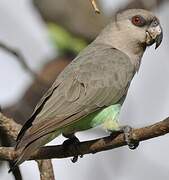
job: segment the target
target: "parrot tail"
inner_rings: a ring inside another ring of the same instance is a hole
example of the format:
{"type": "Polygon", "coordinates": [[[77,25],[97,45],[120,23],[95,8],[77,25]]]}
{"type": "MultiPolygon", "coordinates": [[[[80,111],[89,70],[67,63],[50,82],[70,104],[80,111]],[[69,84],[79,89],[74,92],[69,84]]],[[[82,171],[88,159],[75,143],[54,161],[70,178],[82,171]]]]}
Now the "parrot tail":
{"type": "MultiPolygon", "coordinates": [[[[20,148],[16,148],[16,151],[19,151],[20,153],[17,158],[14,162],[13,166],[9,169],[8,173],[9,173],[15,170],[15,168],[26,160],[30,159],[30,157],[40,148],[38,147],[42,147],[42,146],[50,141],[60,134],[59,131],[57,134],[56,132],[53,134],[48,134],[37,139],[33,141],[28,143],[29,144],[25,144],[25,146],[23,148],[18,146],[20,148]]],[[[22,143],[21,141],[20,143],[22,143]]]]}
{"type": "Polygon", "coordinates": [[[18,156],[16,160],[14,162],[13,166],[9,169],[8,173],[9,173],[15,170],[15,168],[26,160],[28,160],[31,156],[33,154],[38,150],[39,146],[42,141],[43,138],[44,140],[44,137],[40,138],[32,142],[23,148],[22,149],[18,149],[16,150],[21,152],[18,156]]]}

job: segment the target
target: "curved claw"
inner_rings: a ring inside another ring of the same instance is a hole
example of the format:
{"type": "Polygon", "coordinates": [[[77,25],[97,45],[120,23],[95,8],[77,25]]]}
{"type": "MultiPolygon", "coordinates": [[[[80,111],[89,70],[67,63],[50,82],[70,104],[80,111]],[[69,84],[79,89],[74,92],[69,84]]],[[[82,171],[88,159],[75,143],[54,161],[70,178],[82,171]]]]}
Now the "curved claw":
{"type": "Polygon", "coordinates": [[[78,160],[78,156],[75,156],[71,159],[72,163],[76,163],[78,160]]]}
{"type": "MultiPolygon", "coordinates": [[[[71,136],[65,136],[69,138],[63,142],[64,149],[65,148],[70,148],[68,147],[73,146],[78,152],[78,146],[77,146],[79,143],[80,142],[78,138],[74,135],[69,135],[71,136]]],[[[71,160],[74,164],[75,163],[77,162],[79,157],[81,158],[84,156],[82,155],[79,156],[78,155],[74,156],[71,160]]]]}
{"type": "Polygon", "coordinates": [[[83,155],[81,155],[77,156],[79,155],[75,156],[71,159],[72,163],[76,163],[77,162],[79,157],[82,158],[83,158],[83,155]]]}

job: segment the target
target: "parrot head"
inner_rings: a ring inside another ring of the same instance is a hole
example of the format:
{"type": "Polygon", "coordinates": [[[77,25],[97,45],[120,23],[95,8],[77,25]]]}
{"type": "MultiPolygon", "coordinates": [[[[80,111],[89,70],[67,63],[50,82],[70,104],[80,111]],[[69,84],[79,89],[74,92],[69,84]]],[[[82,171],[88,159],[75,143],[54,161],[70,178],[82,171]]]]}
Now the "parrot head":
{"type": "Polygon", "coordinates": [[[136,41],[142,45],[146,47],[146,46],[150,46],[155,43],[156,43],[155,49],[157,49],[160,45],[162,41],[163,37],[163,31],[159,20],[154,14],[149,11],[141,9],[131,9],[127,10],[122,12],[123,13],[118,13],[116,18],[117,26],[118,26],[120,30],[127,29],[128,33],[127,36],[128,36],[134,41],[136,41]]]}

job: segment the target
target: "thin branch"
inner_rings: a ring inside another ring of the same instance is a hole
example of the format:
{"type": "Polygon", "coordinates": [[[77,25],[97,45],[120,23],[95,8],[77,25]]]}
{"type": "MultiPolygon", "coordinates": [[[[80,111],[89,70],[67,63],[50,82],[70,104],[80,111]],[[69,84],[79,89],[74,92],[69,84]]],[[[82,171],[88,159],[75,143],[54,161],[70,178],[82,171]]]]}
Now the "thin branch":
{"type": "MultiPolygon", "coordinates": [[[[11,136],[13,140],[14,138],[15,140],[18,131],[19,131],[21,126],[16,123],[15,122],[10,120],[1,114],[0,115],[0,130],[1,142],[2,146],[7,146],[7,147],[11,146],[11,136]],[[1,122],[2,120],[3,122],[3,123],[1,122]]],[[[16,180],[22,180],[22,177],[19,167],[15,167],[17,168],[12,172],[14,177],[15,177],[16,180]]],[[[8,161],[9,167],[10,169],[13,165],[14,161],[10,160],[8,161]]]]}
{"type": "Polygon", "coordinates": [[[9,118],[8,118],[1,113],[0,114],[0,125],[6,132],[11,138],[15,140],[17,136],[19,131],[20,131],[21,127],[21,125],[15,122],[13,119],[9,118]]]}
{"type": "Polygon", "coordinates": [[[32,78],[36,79],[37,83],[38,83],[43,86],[47,86],[47,82],[43,79],[40,78],[37,73],[32,70],[28,65],[26,62],[25,58],[24,57],[19,51],[8,46],[1,42],[0,43],[0,48],[4,50],[12,55],[16,57],[16,59],[20,64],[23,68],[24,69],[28,72],[29,72],[29,73],[32,77],[32,78]]]}
{"type": "MultiPolygon", "coordinates": [[[[0,125],[4,130],[11,138],[15,140],[21,128],[21,125],[15,122],[13,119],[9,118],[8,118],[1,113],[0,114],[0,125]]],[[[39,160],[38,163],[38,165],[40,173],[41,180],[54,180],[54,174],[51,160],[39,160]]],[[[16,156],[16,152],[15,152],[14,148],[9,148],[9,149],[5,147],[1,147],[0,150],[0,158],[3,153],[6,153],[6,157],[8,157],[10,158],[5,160],[11,161],[15,160],[16,156]],[[13,153],[11,155],[11,151],[12,149],[13,153]]]]}
{"type": "Polygon", "coordinates": [[[24,57],[19,51],[8,46],[3,43],[0,42],[0,48],[4,50],[14,56],[15,56],[18,61],[24,69],[30,73],[30,75],[34,77],[35,79],[37,76],[37,75],[27,64],[24,57]]]}
{"type": "Polygon", "coordinates": [[[41,180],[52,180],[56,179],[54,177],[54,173],[52,164],[51,160],[37,160],[38,165],[40,173],[40,176],[41,180]]]}
{"type": "Polygon", "coordinates": [[[90,0],[91,3],[93,8],[94,9],[96,13],[100,14],[100,11],[95,0],[90,0]]]}
{"type": "Polygon", "coordinates": [[[21,127],[21,125],[15,122],[13,119],[9,118],[8,118],[1,113],[0,114],[0,125],[6,132],[11,138],[15,140],[17,136],[19,131],[20,131],[21,127]]]}
{"type": "MultiPolygon", "coordinates": [[[[1,146],[9,147],[12,146],[13,140],[12,142],[11,138],[1,126],[0,128],[0,132],[1,142],[1,146]]],[[[22,176],[21,172],[19,167],[16,167],[13,172],[12,172],[15,179],[16,180],[21,180],[23,179],[22,176]]],[[[12,161],[8,161],[8,165],[10,169],[13,167],[14,162],[12,161]]]]}
{"type": "Polygon", "coordinates": [[[15,159],[17,155],[14,149],[14,147],[0,147],[0,160],[7,160],[5,161],[14,160],[15,159]]]}
{"type": "MultiPolygon", "coordinates": [[[[86,154],[95,153],[108,150],[117,148],[126,145],[123,134],[119,134],[116,138],[112,139],[110,136],[94,140],[88,141],[86,141],[79,143],[78,148],[74,148],[73,145],[66,149],[61,145],[53,146],[48,146],[40,148],[37,153],[33,155],[30,159],[31,160],[59,158],[63,158],[72,157],[72,156],[86,154]]],[[[137,141],[142,141],[150,139],[167,134],[168,132],[169,134],[169,117],[164,120],[149,126],[137,129],[133,129],[132,138],[137,141]]],[[[11,160],[15,159],[18,154],[19,156],[19,152],[15,152],[13,148],[0,147],[0,159],[3,160],[11,160]]]]}

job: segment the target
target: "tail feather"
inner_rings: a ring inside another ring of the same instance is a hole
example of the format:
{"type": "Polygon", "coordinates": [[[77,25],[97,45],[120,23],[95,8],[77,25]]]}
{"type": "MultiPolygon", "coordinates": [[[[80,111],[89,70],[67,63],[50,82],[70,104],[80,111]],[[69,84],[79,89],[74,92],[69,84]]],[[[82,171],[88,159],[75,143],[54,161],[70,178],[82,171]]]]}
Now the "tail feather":
{"type": "MultiPolygon", "coordinates": [[[[22,147],[18,148],[20,149],[15,149],[21,152],[17,158],[14,162],[13,166],[10,168],[8,172],[10,173],[10,172],[14,171],[17,166],[18,166],[26,160],[30,159],[30,158],[38,149],[40,147],[47,143],[53,139],[60,134],[58,131],[58,133],[50,134],[44,136],[40,138],[35,140],[28,144],[26,144],[22,147]]],[[[22,142],[22,138],[20,142],[21,144],[22,142]]]]}
{"type": "MultiPolygon", "coordinates": [[[[29,155],[28,152],[30,148],[28,145],[28,148],[26,148],[20,151],[22,152],[20,154],[14,162],[11,168],[9,169],[8,173],[13,172],[16,168],[17,167],[23,162],[28,159],[29,159],[32,154],[29,155]]],[[[37,147],[36,149],[38,149],[37,147]]]]}
{"type": "Polygon", "coordinates": [[[17,162],[18,161],[14,161],[12,166],[11,167],[8,171],[8,173],[11,173],[12,172],[18,167],[17,162]]]}

